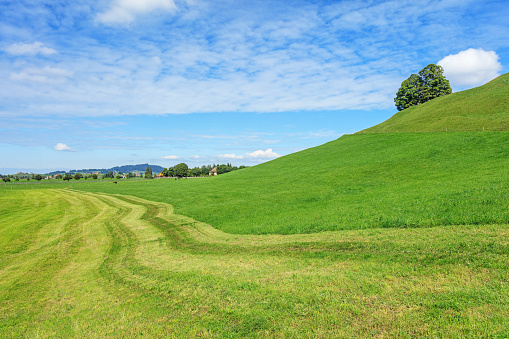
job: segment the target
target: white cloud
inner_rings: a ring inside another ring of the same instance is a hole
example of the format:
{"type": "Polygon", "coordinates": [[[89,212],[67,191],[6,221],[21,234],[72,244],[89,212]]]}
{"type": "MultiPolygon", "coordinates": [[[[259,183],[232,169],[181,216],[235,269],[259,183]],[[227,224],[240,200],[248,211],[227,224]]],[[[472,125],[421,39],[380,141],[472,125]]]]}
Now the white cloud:
{"type": "Polygon", "coordinates": [[[38,54],[47,55],[51,55],[57,53],[57,51],[51,48],[46,47],[43,43],[39,42],[35,42],[31,44],[27,44],[20,42],[7,46],[4,50],[8,53],[15,55],[25,55],[23,54],[34,55],[38,54]]]}
{"type": "Polygon", "coordinates": [[[32,82],[45,83],[57,83],[65,81],[68,78],[72,77],[74,73],[70,71],[64,69],[58,68],[53,68],[47,66],[43,68],[29,68],[25,69],[18,73],[11,73],[10,78],[11,80],[32,82]]]}
{"type": "Polygon", "coordinates": [[[63,143],[59,143],[53,147],[57,151],[61,151],[76,152],[76,150],[70,147],[63,143]]]}
{"type": "MultiPolygon", "coordinates": [[[[443,23],[453,31],[457,28],[442,17],[459,16],[463,13],[438,7],[447,4],[454,8],[458,0],[434,1],[432,7],[405,1],[404,6],[392,1],[346,1],[322,8],[290,8],[282,2],[244,2],[227,13],[222,13],[229,2],[222,2],[220,7],[201,1],[187,7],[183,0],[109,0],[96,19],[109,24],[127,23],[146,13],[178,7],[179,15],[161,26],[158,21],[144,24],[143,29],[117,32],[102,43],[78,35],[69,39],[56,67],[74,71],[72,82],[67,77],[33,71],[22,63],[6,62],[1,71],[12,76],[0,79],[3,105],[0,115],[15,113],[36,116],[114,116],[148,114],[153,115],[223,112],[271,112],[394,109],[393,98],[403,79],[420,66],[419,59],[436,60],[458,49],[437,39],[443,28],[421,22],[421,18],[436,16],[436,23],[443,23]],[[427,53],[419,56],[414,45],[420,36],[427,36],[429,44],[422,46],[427,53]],[[277,6],[279,11],[271,12],[265,9],[277,6]],[[40,83],[50,84],[41,91],[40,83]]],[[[486,32],[487,44],[498,46],[493,35],[486,32]]],[[[268,140],[265,147],[274,146],[274,140],[268,140]]],[[[455,41],[456,35],[451,34],[447,39],[455,41]]]]}
{"type": "Polygon", "coordinates": [[[110,9],[105,12],[98,14],[97,19],[104,24],[127,24],[135,20],[136,16],[140,14],[145,14],[157,10],[162,10],[169,11],[176,10],[176,6],[173,0],[115,0],[110,9]]]}
{"type": "Polygon", "coordinates": [[[179,159],[181,157],[174,155],[167,155],[169,156],[165,156],[161,157],[162,159],[173,160],[179,159]]]}
{"type": "Polygon", "coordinates": [[[274,150],[271,149],[267,149],[266,151],[260,150],[250,153],[246,153],[248,158],[253,159],[274,159],[279,157],[282,156],[272,151],[274,150]]]}
{"type": "Polygon", "coordinates": [[[258,160],[268,160],[277,158],[282,156],[272,151],[272,149],[268,149],[264,151],[263,150],[259,150],[249,153],[245,153],[245,155],[227,154],[223,154],[218,156],[219,158],[226,159],[235,159],[258,160]]]}
{"type": "Polygon", "coordinates": [[[476,49],[470,48],[470,49],[462,51],[457,54],[447,56],[438,62],[444,69],[444,75],[450,82],[452,87],[467,88],[481,85],[493,79],[498,76],[502,66],[499,61],[499,56],[493,51],[486,51],[482,49],[476,49]]]}

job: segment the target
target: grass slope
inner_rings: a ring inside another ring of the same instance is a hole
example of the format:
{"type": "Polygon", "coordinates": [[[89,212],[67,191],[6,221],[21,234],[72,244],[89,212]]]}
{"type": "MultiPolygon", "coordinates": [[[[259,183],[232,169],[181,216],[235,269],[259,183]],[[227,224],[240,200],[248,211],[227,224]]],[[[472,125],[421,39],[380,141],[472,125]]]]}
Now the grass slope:
{"type": "Polygon", "coordinates": [[[491,81],[483,86],[437,98],[424,104],[405,109],[384,122],[358,133],[384,133],[407,132],[429,132],[462,131],[509,131],[509,72],[491,81]]]}
{"type": "Polygon", "coordinates": [[[443,225],[508,223],[509,219],[509,195],[509,132],[471,132],[467,133],[415,133],[350,135],[318,147],[294,154],[254,167],[212,178],[173,180],[164,179],[141,182],[98,183],[94,185],[74,185],[77,189],[100,192],[119,193],[172,204],[178,213],[206,222],[226,232],[246,234],[278,234],[307,233],[328,230],[357,229],[387,227],[425,227],[443,225]]]}
{"type": "Polygon", "coordinates": [[[311,235],[270,236],[236,235],[226,234],[189,218],[173,214],[171,206],[131,197],[84,193],[67,190],[23,189],[0,191],[0,338],[36,337],[174,337],[179,338],[202,337],[254,338],[379,337],[401,338],[414,337],[509,337],[509,306],[507,225],[442,227],[413,229],[382,229],[330,232],[311,235]]]}
{"type": "Polygon", "coordinates": [[[139,182],[121,181],[117,186],[110,183],[70,183],[76,188],[93,192],[120,193],[172,204],[178,213],[206,222],[226,232],[241,234],[291,234],[336,230],[387,227],[425,227],[443,225],[509,223],[509,197],[506,193],[509,187],[509,131],[488,132],[488,130],[506,130],[509,125],[509,73],[481,87],[439,98],[417,107],[404,110],[385,122],[359,134],[344,136],[327,144],[283,157],[261,165],[208,179],[160,180],[139,182]],[[444,131],[446,126],[449,131],[457,130],[478,132],[430,133],[402,133],[417,131],[444,131]]]}
{"type": "MultiPolygon", "coordinates": [[[[29,183],[0,185],[0,337],[174,337],[178,338],[201,337],[341,338],[360,337],[398,338],[419,337],[509,338],[508,242],[509,228],[509,132],[458,132],[454,133],[369,133],[352,135],[251,168],[211,178],[200,179],[103,182],[85,181],[55,184],[29,183]],[[49,189],[68,186],[81,190],[49,189]],[[96,192],[123,193],[113,195],[96,192]]],[[[463,119],[450,118],[462,130],[497,116],[503,121],[508,112],[499,106],[487,111],[482,105],[463,119]]],[[[429,126],[435,118],[431,103],[407,112],[408,129],[429,126]]],[[[466,102],[475,92],[479,103],[489,95],[499,98],[498,89],[482,92],[483,88],[462,93],[466,102]]],[[[449,99],[460,106],[459,93],[449,99]]]]}

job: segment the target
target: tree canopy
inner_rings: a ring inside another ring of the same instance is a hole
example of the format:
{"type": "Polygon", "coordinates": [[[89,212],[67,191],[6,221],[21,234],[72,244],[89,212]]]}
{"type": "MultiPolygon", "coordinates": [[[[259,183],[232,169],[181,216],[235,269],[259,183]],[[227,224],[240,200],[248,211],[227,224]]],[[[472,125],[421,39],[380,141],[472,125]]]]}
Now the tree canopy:
{"type": "Polygon", "coordinates": [[[174,175],[178,177],[187,177],[188,175],[188,165],[184,163],[180,163],[174,167],[174,175]]]}
{"type": "Polygon", "coordinates": [[[443,74],[443,69],[441,66],[433,64],[429,64],[417,74],[413,74],[403,82],[394,99],[398,111],[429,101],[437,97],[452,93],[452,90],[448,81],[443,74]]]}
{"type": "Polygon", "coordinates": [[[152,172],[152,168],[149,166],[147,166],[145,173],[145,178],[152,178],[153,174],[152,172]]]}

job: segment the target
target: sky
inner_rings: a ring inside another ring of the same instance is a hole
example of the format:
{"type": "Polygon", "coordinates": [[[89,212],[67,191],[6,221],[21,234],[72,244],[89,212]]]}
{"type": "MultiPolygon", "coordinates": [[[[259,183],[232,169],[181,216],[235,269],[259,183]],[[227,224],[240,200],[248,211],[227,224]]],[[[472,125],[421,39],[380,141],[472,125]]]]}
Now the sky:
{"type": "Polygon", "coordinates": [[[245,0],[0,0],[0,174],[23,172],[45,173],[54,170],[66,170],[148,163],[168,167],[184,162],[190,166],[224,163],[251,166],[328,142],[382,122],[395,114],[394,97],[403,80],[432,62],[441,65],[455,92],[481,85],[509,71],[509,8],[507,1],[433,0],[413,1],[245,0]]]}

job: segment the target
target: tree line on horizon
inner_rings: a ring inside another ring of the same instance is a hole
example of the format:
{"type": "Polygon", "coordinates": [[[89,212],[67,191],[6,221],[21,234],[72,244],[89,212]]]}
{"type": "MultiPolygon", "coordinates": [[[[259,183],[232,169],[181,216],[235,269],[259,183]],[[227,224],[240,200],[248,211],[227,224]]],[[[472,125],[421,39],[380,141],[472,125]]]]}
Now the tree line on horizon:
{"type": "MultiPolygon", "coordinates": [[[[191,168],[185,163],[181,163],[172,167],[164,168],[160,173],[161,176],[166,177],[192,177],[209,176],[212,170],[215,168],[218,175],[234,171],[241,169],[246,168],[246,166],[234,166],[230,163],[224,164],[202,165],[204,166],[191,168]]],[[[152,173],[150,167],[147,167],[147,170],[144,177],[147,177],[147,175],[152,173]],[[149,168],[151,172],[147,172],[149,168]]]]}
{"type": "MultiPolygon", "coordinates": [[[[242,169],[248,167],[243,165],[237,167],[232,165],[231,163],[223,164],[204,165],[199,167],[190,168],[186,163],[180,163],[175,166],[163,169],[159,174],[164,177],[194,177],[209,176],[213,169],[216,168],[215,173],[222,174],[242,169]]],[[[94,173],[89,175],[77,172],[73,173],[69,172],[57,174],[49,177],[57,180],[70,181],[70,180],[91,179],[95,180],[100,179],[106,179],[139,178],[153,178],[154,176],[151,166],[147,166],[144,174],[134,173],[132,172],[126,173],[110,171],[104,174],[94,173]]],[[[18,174],[0,175],[0,178],[5,182],[25,180],[27,181],[34,180],[39,181],[47,178],[47,175],[35,174],[31,173],[22,175],[18,174]]]]}
{"type": "MultiPolygon", "coordinates": [[[[54,175],[55,176],[49,175],[49,179],[53,178],[59,180],[69,181],[73,179],[75,180],[79,180],[83,178],[86,180],[89,179],[110,179],[117,178],[115,179],[126,178],[133,178],[138,176],[131,172],[124,174],[120,172],[115,173],[112,171],[107,172],[109,173],[103,174],[94,173],[90,175],[77,172],[73,173],[68,172],[54,175]]],[[[33,180],[40,181],[48,177],[48,175],[35,174],[31,173],[32,174],[23,174],[21,175],[17,174],[1,175],[0,173],[0,178],[5,182],[25,180],[28,181],[33,180]]],[[[143,177],[143,175],[140,176],[143,177]]]]}

